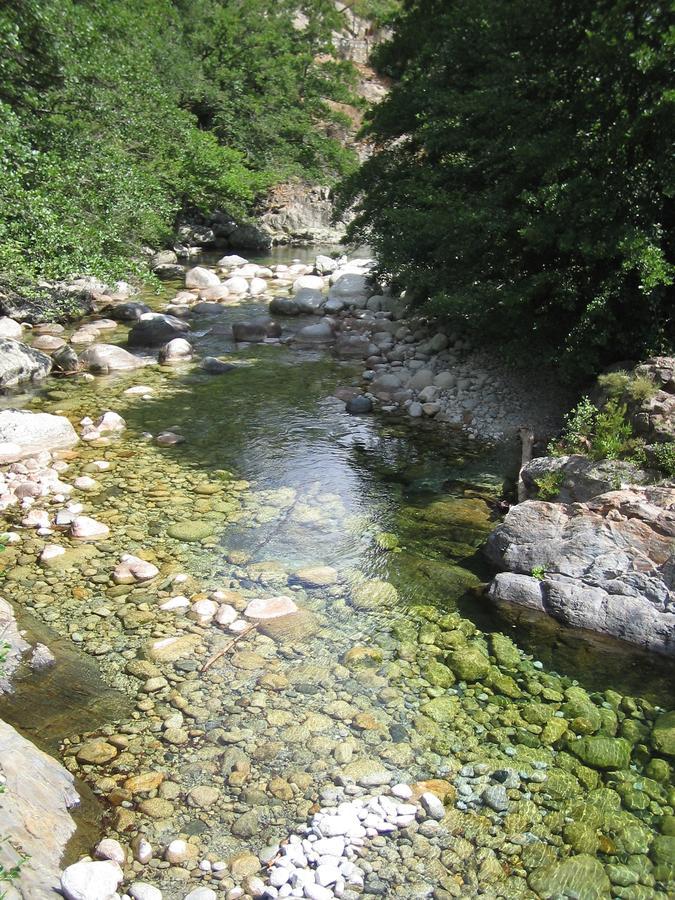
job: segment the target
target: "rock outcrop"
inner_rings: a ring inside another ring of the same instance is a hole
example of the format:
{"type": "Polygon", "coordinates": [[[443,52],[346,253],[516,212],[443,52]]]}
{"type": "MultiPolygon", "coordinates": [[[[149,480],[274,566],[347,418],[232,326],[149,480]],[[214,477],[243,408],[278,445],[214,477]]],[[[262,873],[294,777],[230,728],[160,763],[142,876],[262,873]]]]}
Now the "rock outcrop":
{"type": "Polygon", "coordinates": [[[49,356],[11,338],[0,338],[0,388],[14,386],[25,381],[45,378],[51,370],[52,362],[49,356]]]}
{"type": "Polygon", "coordinates": [[[584,503],[553,503],[530,500],[512,508],[501,525],[490,536],[486,545],[486,553],[491,562],[502,571],[492,582],[488,594],[493,600],[511,602],[545,612],[567,625],[611,635],[650,650],[675,656],[675,488],[668,486],[634,487],[600,494],[584,503]]]}
{"type": "Polygon", "coordinates": [[[76,827],[69,810],[79,803],[73,776],[57,762],[34,746],[9,725],[0,720],[0,767],[5,789],[0,795],[0,831],[6,840],[0,843],[0,863],[10,870],[25,857],[18,878],[9,884],[2,884],[5,900],[32,900],[53,895],[60,883],[60,861],[66,846],[76,827]]]}
{"type": "Polygon", "coordinates": [[[646,484],[651,480],[649,474],[634,464],[626,461],[610,460],[595,461],[579,454],[565,456],[535,458],[522,469],[521,476],[529,499],[552,499],[552,496],[541,497],[542,485],[547,485],[550,493],[556,493],[556,499],[565,502],[584,502],[606,492],[619,489],[626,485],[639,485],[646,484]]]}

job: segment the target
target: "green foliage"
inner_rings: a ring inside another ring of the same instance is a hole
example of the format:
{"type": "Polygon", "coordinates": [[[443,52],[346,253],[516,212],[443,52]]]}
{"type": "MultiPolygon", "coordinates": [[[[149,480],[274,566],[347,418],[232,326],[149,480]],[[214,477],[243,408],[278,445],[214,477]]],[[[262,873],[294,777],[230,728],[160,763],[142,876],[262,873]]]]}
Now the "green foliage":
{"type": "Polygon", "coordinates": [[[620,370],[599,375],[597,381],[600,388],[609,397],[620,398],[625,392],[630,380],[629,374],[625,370],[620,370]]]}
{"type": "Polygon", "coordinates": [[[652,445],[650,448],[650,454],[653,461],[666,478],[670,480],[675,480],[675,441],[670,441],[665,443],[652,445]]]}
{"type": "Polygon", "coordinates": [[[378,150],[343,185],[342,205],[356,204],[357,216],[350,229],[351,239],[371,245],[383,270],[419,307],[448,319],[453,327],[484,343],[487,339],[514,356],[535,351],[560,361],[574,378],[597,370],[607,361],[667,350],[673,339],[673,286],[672,199],[675,182],[670,140],[673,103],[671,68],[674,37],[669,3],[655,0],[588,3],[581,0],[486,0],[408,0],[396,21],[394,38],[375,55],[379,69],[396,80],[388,97],[369,114],[365,131],[378,150]]]}
{"type": "Polygon", "coordinates": [[[534,566],[531,571],[531,576],[539,581],[543,581],[546,577],[545,568],[542,566],[534,566]]]}
{"type": "Polygon", "coordinates": [[[287,0],[53,0],[20,0],[0,7],[0,272],[14,279],[92,273],[111,279],[130,274],[129,260],[143,245],[160,246],[168,239],[179,213],[223,207],[241,218],[251,211],[257,198],[274,182],[292,175],[329,180],[349,169],[353,159],[328,132],[335,117],[329,101],[348,98],[353,69],[330,58],[332,30],[342,22],[330,0],[291,3],[287,0]],[[305,14],[304,27],[294,23],[298,10],[305,14]]]}
{"type": "Polygon", "coordinates": [[[352,2],[347,2],[348,8],[358,16],[367,20],[379,26],[387,24],[393,20],[400,10],[402,5],[401,0],[352,0],[352,2]]]}
{"type": "Polygon", "coordinates": [[[656,384],[649,378],[645,376],[637,376],[630,380],[626,387],[626,393],[631,401],[638,403],[642,403],[654,397],[658,390],[656,384]]]}
{"type": "Polygon", "coordinates": [[[538,498],[545,501],[552,500],[558,496],[564,480],[564,474],[559,471],[546,473],[535,480],[538,498]]]}
{"type": "Polygon", "coordinates": [[[628,443],[633,435],[632,427],[626,419],[627,411],[625,404],[621,404],[613,397],[605,405],[602,411],[599,411],[595,421],[595,426],[590,449],[590,455],[595,459],[619,459],[630,449],[628,443]]]}
{"type": "Polygon", "coordinates": [[[610,398],[600,410],[585,396],[566,417],[561,439],[549,446],[549,451],[555,455],[568,454],[585,454],[596,460],[628,458],[635,446],[632,428],[627,419],[627,408],[614,397],[610,398]]]}

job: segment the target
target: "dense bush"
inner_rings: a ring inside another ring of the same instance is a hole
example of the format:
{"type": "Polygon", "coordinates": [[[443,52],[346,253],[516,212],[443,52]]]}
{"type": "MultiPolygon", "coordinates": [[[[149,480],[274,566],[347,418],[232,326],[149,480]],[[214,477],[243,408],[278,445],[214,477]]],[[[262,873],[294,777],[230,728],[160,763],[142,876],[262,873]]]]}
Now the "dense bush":
{"type": "Polygon", "coordinates": [[[670,146],[674,97],[671,68],[673,41],[670,4],[659,0],[604,0],[600,2],[537,0],[405,0],[392,40],[377,52],[377,66],[395,80],[392,92],[369,116],[365,131],[378,150],[344,186],[343,204],[357,203],[358,216],[351,229],[352,238],[372,245],[383,269],[420,306],[447,317],[455,326],[517,354],[541,352],[566,363],[570,374],[581,377],[613,359],[640,357],[668,347],[673,340],[673,166],[670,146]]]}
{"type": "Polygon", "coordinates": [[[349,169],[353,158],[326,133],[333,115],[329,100],[347,98],[352,68],[329,57],[332,30],[341,22],[330,0],[293,3],[282,0],[20,0],[0,6],[0,275],[57,277],[81,271],[110,276],[129,274],[128,258],[144,243],[156,246],[165,241],[180,211],[221,206],[244,216],[260,193],[277,180],[295,175],[329,180],[349,169]]]}

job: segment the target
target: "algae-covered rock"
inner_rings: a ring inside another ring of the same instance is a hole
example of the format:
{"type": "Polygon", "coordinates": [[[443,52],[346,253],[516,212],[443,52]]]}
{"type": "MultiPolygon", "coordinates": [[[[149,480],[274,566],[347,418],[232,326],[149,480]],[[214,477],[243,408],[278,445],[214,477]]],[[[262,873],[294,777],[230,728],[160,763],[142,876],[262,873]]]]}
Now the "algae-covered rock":
{"type": "Polygon", "coordinates": [[[601,769],[627,769],[630,763],[631,747],[630,743],[623,738],[612,738],[600,735],[582,738],[569,744],[569,749],[584,763],[594,768],[601,769]]]}
{"type": "Polygon", "coordinates": [[[568,725],[566,719],[553,717],[547,721],[541,734],[541,739],[543,743],[549,746],[553,745],[563,737],[567,731],[568,725]]]}
{"type": "Polygon", "coordinates": [[[422,672],[424,679],[434,686],[445,688],[452,686],[455,682],[455,678],[452,671],[446,666],[436,661],[431,661],[422,672]]]}
{"type": "Polygon", "coordinates": [[[352,592],[352,602],[354,606],[360,609],[373,609],[377,608],[385,611],[395,606],[398,600],[398,593],[395,588],[391,583],[377,579],[373,579],[356,586],[352,592]]]}
{"type": "Polygon", "coordinates": [[[596,854],[599,847],[599,839],[595,829],[585,822],[571,822],[566,825],[563,831],[563,837],[566,843],[577,853],[596,854]]]}
{"type": "Polygon", "coordinates": [[[442,696],[433,699],[424,704],[421,709],[422,713],[430,719],[437,723],[446,724],[452,721],[457,714],[459,707],[459,699],[455,696],[442,696]]]}
{"type": "Polygon", "coordinates": [[[465,646],[457,649],[450,653],[448,659],[448,663],[458,678],[463,681],[474,682],[484,678],[490,672],[490,663],[488,658],[477,646],[465,646]]]}
{"type": "Polygon", "coordinates": [[[656,751],[671,756],[675,756],[675,709],[661,715],[656,721],[653,728],[651,738],[652,745],[656,751]]]}
{"type": "Polygon", "coordinates": [[[600,862],[590,855],[581,854],[533,871],[528,878],[528,886],[543,900],[553,900],[553,898],[568,897],[577,900],[600,900],[610,895],[610,882],[600,862]]]}
{"type": "Polygon", "coordinates": [[[187,521],[175,523],[167,529],[167,534],[174,539],[186,542],[196,542],[210,536],[214,533],[214,527],[212,523],[196,520],[198,521],[187,521]]]}
{"type": "Polygon", "coordinates": [[[517,647],[509,637],[500,633],[494,633],[490,635],[490,649],[498,664],[510,670],[517,669],[521,661],[520,653],[517,647]]]}

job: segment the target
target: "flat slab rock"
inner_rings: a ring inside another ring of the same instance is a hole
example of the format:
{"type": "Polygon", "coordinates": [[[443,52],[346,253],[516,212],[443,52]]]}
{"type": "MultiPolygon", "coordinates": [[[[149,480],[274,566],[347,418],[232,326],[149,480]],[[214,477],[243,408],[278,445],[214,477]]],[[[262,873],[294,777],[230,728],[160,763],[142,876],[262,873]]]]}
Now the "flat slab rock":
{"type": "Polygon", "coordinates": [[[15,409],[0,410],[0,450],[3,462],[11,462],[42,451],[68,448],[78,443],[79,439],[75,429],[66,417],[15,409]]]}
{"type": "Polygon", "coordinates": [[[675,655],[675,488],[664,486],[634,487],[608,492],[583,503],[568,504],[527,501],[512,508],[501,525],[492,532],[486,544],[486,553],[491,562],[502,571],[491,583],[489,594],[493,600],[511,602],[545,612],[567,625],[596,631],[666,655],[675,655]]]}
{"type": "Polygon", "coordinates": [[[59,862],[66,846],[76,827],[69,810],[79,802],[72,775],[55,760],[35,747],[10,726],[0,720],[0,771],[5,778],[6,790],[0,794],[0,819],[3,835],[11,836],[11,842],[0,842],[0,863],[10,868],[18,862],[20,853],[28,857],[17,880],[8,885],[2,884],[7,900],[33,900],[54,895],[54,890],[59,886],[60,872],[59,862]]]}

